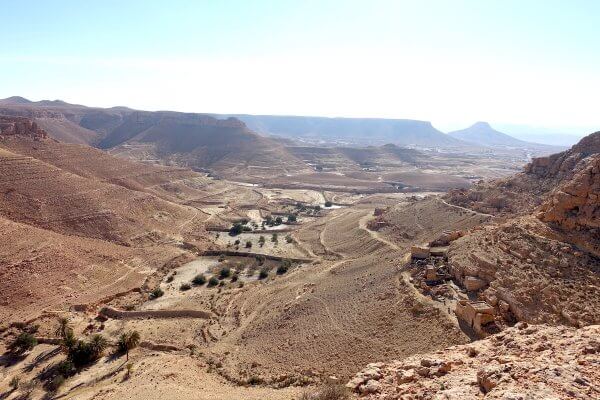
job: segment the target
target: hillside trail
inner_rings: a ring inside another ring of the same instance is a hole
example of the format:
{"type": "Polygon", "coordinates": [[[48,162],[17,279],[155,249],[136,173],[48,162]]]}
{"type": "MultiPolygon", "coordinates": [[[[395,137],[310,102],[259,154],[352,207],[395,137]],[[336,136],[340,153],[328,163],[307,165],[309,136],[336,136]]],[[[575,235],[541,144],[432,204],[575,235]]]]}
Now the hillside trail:
{"type": "Polygon", "coordinates": [[[482,213],[477,211],[476,211],[460,206],[448,203],[445,200],[438,196],[436,199],[443,204],[449,207],[462,210],[470,213],[473,214],[484,216],[492,218],[495,216],[491,214],[482,213]]]}
{"type": "Polygon", "coordinates": [[[362,217],[359,221],[359,227],[363,230],[367,232],[372,238],[397,251],[404,251],[394,243],[382,237],[378,232],[370,230],[367,226],[367,222],[372,218],[372,214],[370,213],[362,217]]]}

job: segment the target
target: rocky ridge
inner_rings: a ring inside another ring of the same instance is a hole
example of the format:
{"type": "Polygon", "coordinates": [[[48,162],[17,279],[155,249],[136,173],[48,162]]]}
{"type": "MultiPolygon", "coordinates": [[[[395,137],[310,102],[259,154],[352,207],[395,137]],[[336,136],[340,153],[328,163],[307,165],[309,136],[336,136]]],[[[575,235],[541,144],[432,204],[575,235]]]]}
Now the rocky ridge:
{"type": "Polygon", "coordinates": [[[28,118],[22,117],[14,117],[0,116],[0,135],[11,136],[11,135],[28,136],[37,139],[43,139],[48,137],[47,132],[38,126],[35,122],[28,118]]]}
{"type": "Polygon", "coordinates": [[[590,399],[600,397],[600,339],[600,325],[577,329],[561,326],[555,327],[519,323],[513,327],[491,337],[466,345],[456,346],[430,354],[409,357],[401,361],[370,364],[346,385],[364,399],[400,399],[404,400],[423,399],[590,399]]]}

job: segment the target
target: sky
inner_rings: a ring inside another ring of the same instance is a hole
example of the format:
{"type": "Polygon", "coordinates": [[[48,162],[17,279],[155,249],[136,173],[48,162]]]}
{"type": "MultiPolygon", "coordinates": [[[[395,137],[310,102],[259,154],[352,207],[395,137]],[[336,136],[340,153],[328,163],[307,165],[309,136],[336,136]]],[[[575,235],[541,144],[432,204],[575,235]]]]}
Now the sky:
{"type": "Polygon", "coordinates": [[[547,131],[583,135],[600,129],[597,95],[600,91],[600,1],[592,0],[449,0],[235,1],[231,0],[197,1],[26,1],[0,0],[0,98],[18,95],[34,100],[59,99],[74,103],[106,107],[123,105],[139,109],[197,112],[402,118],[428,120],[441,130],[461,129],[478,121],[515,126],[539,127],[547,131]]]}

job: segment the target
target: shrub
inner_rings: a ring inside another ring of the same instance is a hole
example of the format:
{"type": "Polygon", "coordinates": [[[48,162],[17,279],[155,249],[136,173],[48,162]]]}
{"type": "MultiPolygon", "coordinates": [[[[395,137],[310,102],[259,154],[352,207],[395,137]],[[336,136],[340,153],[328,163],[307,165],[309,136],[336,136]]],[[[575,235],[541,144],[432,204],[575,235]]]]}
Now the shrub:
{"type": "Polygon", "coordinates": [[[256,261],[257,259],[258,265],[263,265],[266,260],[266,257],[262,255],[256,255],[255,257],[256,261]]]}
{"type": "Polygon", "coordinates": [[[289,214],[291,215],[288,215],[287,220],[288,223],[295,222],[297,221],[297,216],[293,214],[289,214]]]}
{"type": "Polygon", "coordinates": [[[221,287],[225,285],[225,282],[224,281],[220,281],[219,283],[219,287],[221,287]]]}
{"type": "Polygon", "coordinates": [[[48,389],[53,392],[55,392],[64,384],[66,379],[63,375],[57,374],[52,379],[49,383],[48,385],[48,389]]]}
{"type": "Polygon", "coordinates": [[[269,274],[269,270],[267,268],[263,268],[259,273],[258,278],[260,280],[267,278],[269,274]]]}
{"type": "Polygon", "coordinates": [[[278,242],[278,235],[277,233],[273,233],[271,239],[271,241],[275,243],[278,242]]]}
{"type": "Polygon", "coordinates": [[[9,385],[10,386],[12,390],[17,390],[19,386],[20,380],[20,379],[17,375],[10,380],[9,385]]]}
{"type": "Polygon", "coordinates": [[[259,377],[255,376],[251,376],[248,380],[248,384],[253,386],[261,384],[264,381],[259,377]]]}
{"type": "Polygon", "coordinates": [[[212,287],[216,286],[219,282],[219,280],[214,276],[212,276],[208,281],[208,287],[212,287]]]}
{"type": "Polygon", "coordinates": [[[219,273],[219,279],[221,280],[227,278],[231,275],[231,269],[228,267],[222,267],[219,273]]]}
{"type": "Polygon", "coordinates": [[[187,283],[182,283],[180,286],[180,290],[182,291],[186,291],[191,289],[191,285],[190,284],[186,282],[187,283]]]}
{"type": "Polygon", "coordinates": [[[281,225],[283,222],[283,220],[281,216],[277,216],[279,217],[276,217],[275,222],[276,225],[281,225]]]}
{"type": "Polygon", "coordinates": [[[67,377],[74,375],[76,371],[75,365],[74,364],[71,360],[67,359],[60,362],[56,365],[56,370],[59,374],[64,376],[67,377]]]}
{"type": "Polygon", "coordinates": [[[236,236],[242,233],[244,229],[244,227],[242,224],[238,223],[236,223],[230,228],[229,233],[232,236],[236,236]]]}
{"type": "Polygon", "coordinates": [[[251,241],[247,241],[245,245],[246,248],[250,248],[252,247],[252,243],[251,241]]]}
{"type": "Polygon", "coordinates": [[[171,275],[167,277],[166,282],[169,283],[173,282],[174,278],[174,275],[171,275]]]}
{"type": "Polygon", "coordinates": [[[276,273],[279,275],[285,274],[288,270],[288,268],[287,266],[282,264],[277,269],[276,273]]]}
{"type": "Polygon", "coordinates": [[[22,333],[18,335],[16,339],[9,345],[9,351],[16,354],[21,354],[34,348],[38,343],[36,338],[31,334],[26,332],[22,332],[22,333]]]}
{"type": "Polygon", "coordinates": [[[130,378],[133,371],[133,364],[131,363],[127,363],[125,367],[126,369],[125,377],[124,377],[126,380],[130,378]]]}
{"type": "Polygon", "coordinates": [[[150,299],[155,299],[160,297],[164,295],[164,291],[159,287],[156,287],[150,294],[150,299]]]}
{"type": "Polygon", "coordinates": [[[235,274],[231,277],[231,281],[232,283],[237,281],[238,279],[238,275],[237,273],[235,274]]]}
{"type": "Polygon", "coordinates": [[[244,286],[244,282],[240,282],[238,286],[239,288],[243,288],[244,286]]]}
{"type": "Polygon", "coordinates": [[[333,203],[330,201],[326,201],[324,205],[326,206],[324,207],[330,208],[328,207],[332,207],[333,203]]]}
{"type": "Polygon", "coordinates": [[[207,280],[204,274],[200,273],[202,274],[198,274],[193,278],[192,283],[197,286],[201,286],[205,284],[207,280]]]}
{"type": "Polygon", "coordinates": [[[291,235],[286,235],[285,239],[287,243],[293,243],[294,241],[294,240],[291,235]]]}

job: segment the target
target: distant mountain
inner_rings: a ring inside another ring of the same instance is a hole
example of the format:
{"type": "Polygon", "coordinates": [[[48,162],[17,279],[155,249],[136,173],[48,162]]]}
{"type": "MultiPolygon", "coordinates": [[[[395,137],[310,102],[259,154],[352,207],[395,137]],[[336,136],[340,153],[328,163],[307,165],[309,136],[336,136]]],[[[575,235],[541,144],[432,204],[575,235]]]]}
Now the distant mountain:
{"type": "Polygon", "coordinates": [[[584,136],[586,132],[597,130],[597,127],[565,128],[554,128],[554,129],[542,127],[514,124],[494,124],[498,129],[518,139],[526,141],[550,145],[570,147],[575,144],[584,136]]]}
{"type": "Polygon", "coordinates": [[[295,139],[311,143],[327,142],[340,144],[379,145],[390,143],[403,146],[415,145],[421,147],[468,147],[472,145],[449,136],[433,127],[430,122],[424,121],[401,119],[355,118],[334,118],[302,116],[239,115],[226,115],[233,116],[243,121],[251,129],[259,133],[295,139]]]}
{"type": "Polygon", "coordinates": [[[33,102],[23,97],[17,96],[13,96],[5,99],[0,99],[0,104],[29,104],[33,102]]]}
{"type": "Polygon", "coordinates": [[[251,131],[243,122],[235,118],[218,119],[207,114],[185,113],[165,111],[153,112],[133,110],[125,107],[99,108],[70,104],[60,100],[32,102],[19,96],[0,100],[0,115],[18,116],[31,118],[52,137],[64,142],[91,145],[128,158],[147,161],[159,161],[170,164],[183,166],[198,170],[210,169],[219,176],[234,177],[243,171],[247,175],[259,178],[268,173],[286,174],[288,170],[301,171],[310,169],[292,154],[280,143],[251,131]]]}
{"type": "Polygon", "coordinates": [[[507,147],[529,149],[543,149],[559,151],[564,148],[559,147],[523,141],[493,129],[487,122],[478,122],[466,129],[450,132],[448,135],[457,139],[474,144],[490,147],[507,147]]]}

